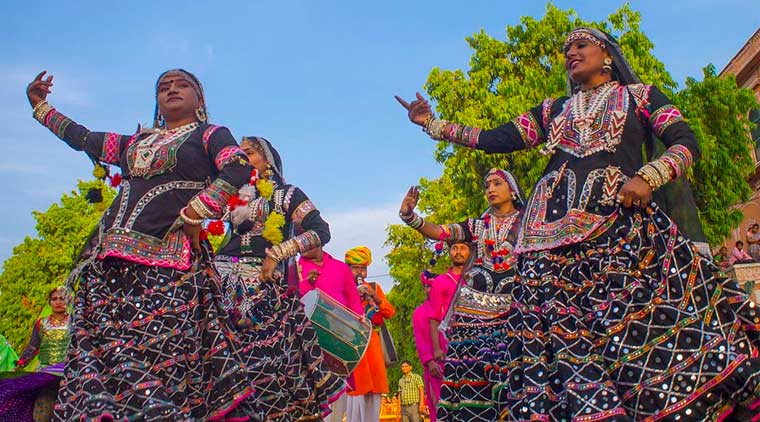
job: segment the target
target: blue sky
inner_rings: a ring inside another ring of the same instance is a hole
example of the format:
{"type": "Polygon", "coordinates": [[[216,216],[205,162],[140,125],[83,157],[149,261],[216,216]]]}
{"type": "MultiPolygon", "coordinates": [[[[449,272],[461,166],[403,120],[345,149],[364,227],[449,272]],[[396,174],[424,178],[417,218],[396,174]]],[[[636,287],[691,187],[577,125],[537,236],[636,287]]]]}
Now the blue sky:
{"type": "MultiPolygon", "coordinates": [[[[431,68],[466,68],[471,54],[463,38],[482,29],[503,40],[505,26],[516,24],[523,15],[543,16],[544,1],[395,1],[366,2],[348,1],[164,1],[96,2],[12,1],[4,6],[0,24],[0,164],[0,215],[5,223],[0,228],[0,261],[11,255],[13,246],[35,231],[31,211],[45,208],[75,185],[77,179],[90,177],[92,167],[84,156],[69,149],[33,120],[24,92],[25,86],[43,68],[55,75],[54,93],[49,99],[58,109],[92,129],[131,133],[139,122],[149,123],[153,108],[153,84],[160,71],[178,66],[196,73],[205,85],[212,121],[229,127],[236,136],[251,135],[265,136],[279,148],[288,180],[300,186],[322,210],[333,229],[333,241],[326,249],[340,257],[348,247],[364,243],[374,249],[378,258],[369,273],[379,275],[387,273],[380,248],[386,224],[397,221],[398,204],[407,187],[422,177],[436,177],[441,171],[432,158],[434,144],[406,120],[404,112],[393,99],[394,93],[409,97],[422,86],[431,68]]],[[[632,7],[643,14],[642,28],[656,46],[654,51],[681,85],[687,76],[700,76],[702,66],[713,62],[720,70],[760,25],[760,2],[754,1],[631,1],[632,7]]],[[[602,19],[623,3],[604,1],[556,1],[556,6],[575,9],[583,19],[602,19]]],[[[393,283],[386,277],[379,278],[387,289],[393,283]]]]}

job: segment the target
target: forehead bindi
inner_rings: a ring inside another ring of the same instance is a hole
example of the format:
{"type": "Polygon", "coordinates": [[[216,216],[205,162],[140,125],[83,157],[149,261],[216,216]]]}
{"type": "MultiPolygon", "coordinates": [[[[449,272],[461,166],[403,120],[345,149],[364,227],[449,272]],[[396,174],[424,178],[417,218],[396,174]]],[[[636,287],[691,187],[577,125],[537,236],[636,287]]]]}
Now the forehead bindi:
{"type": "Polygon", "coordinates": [[[190,85],[190,81],[187,78],[180,74],[170,74],[164,76],[159,82],[158,86],[161,87],[170,86],[174,83],[179,84],[185,84],[190,85]]]}
{"type": "Polygon", "coordinates": [[[494,174],[487,177],[485,182],[486,184],[503,183],[504,179],[499,175],[494,174]]]}

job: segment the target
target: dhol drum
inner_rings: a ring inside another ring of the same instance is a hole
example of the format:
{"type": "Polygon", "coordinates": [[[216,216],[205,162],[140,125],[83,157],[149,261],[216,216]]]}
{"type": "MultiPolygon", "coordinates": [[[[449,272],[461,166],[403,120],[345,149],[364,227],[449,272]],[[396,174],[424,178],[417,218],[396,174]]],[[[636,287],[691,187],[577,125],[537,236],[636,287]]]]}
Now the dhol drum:
{"type": "Polygon", "coordinates": [[[301,299],[306,315],[311,321],[316,331],[319,345],[325,353],[325,359],[333,372],[345,377],[349,376],[363,356],[367,349],[372,331],[372,326],[370,322],[350,309],[335,300],[319,289],[314,289],[305,294],[301,299]]]}

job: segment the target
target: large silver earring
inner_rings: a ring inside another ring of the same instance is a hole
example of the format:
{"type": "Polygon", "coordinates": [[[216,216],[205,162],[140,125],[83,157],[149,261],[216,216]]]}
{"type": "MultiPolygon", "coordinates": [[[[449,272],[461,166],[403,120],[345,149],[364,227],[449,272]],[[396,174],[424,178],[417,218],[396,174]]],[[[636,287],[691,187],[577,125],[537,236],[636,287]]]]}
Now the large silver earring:
{"type": "Polygon", "coordinates": [[[612,58],[608,57],[606,57],[603,61],[604,64],[602,68],[602,73],[610,73],[612,70],[612,66],[611,66],[613,62],[612,58]]]}
{"type": "Polygon", "coordinates": [[[204,108],[200,107],[195,110],[195,112],[196,116],[199,121],[203,123],[207,123],[207,115],[204,108]]]}
{"type": "Polygon", "coordinates": [[[165,120],[162,114],[159,114],[157,117],[157,124],[159,128],[164,128],[166,124],[165,120]]]}

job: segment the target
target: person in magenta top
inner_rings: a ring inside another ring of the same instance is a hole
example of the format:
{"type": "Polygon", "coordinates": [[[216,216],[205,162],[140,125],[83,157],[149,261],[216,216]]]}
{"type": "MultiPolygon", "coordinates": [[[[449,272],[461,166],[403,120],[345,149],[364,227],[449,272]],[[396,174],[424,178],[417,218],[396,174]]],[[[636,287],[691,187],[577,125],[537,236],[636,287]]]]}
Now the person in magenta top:
{"type": "MultiPolygon", "coordinates": [[[[427,297],[414,311],[412,317],[412,323],[415,342],[419,358],[423,366],[423,382],[425,386],[425,392],[426,400],[430,416],[430,422],[436,422],[436,407],[440,396],[440,392],[443,380],[443,365],[439,362],[435,360],[435,355],[430,328],[436,313],[430,299],[431,285],[431,280],[425,277],[424,272],[420,277],[424,286],[427,297]]],[[[442,332],[438,332],[437,338],[440,346],[444,349],[447,347],[446,339],[442,332]]]]}
{"type": "Polygon", "coordinates": [[[439,275],[431,280],[429,300],[433,313],[430,320],[430,336],[433,340],[434,356],[435,360],[441,362],[445,359],[446,353],[446,348],[437,341],[437,333],[441,322],[444,318],[449,308],[450,303],[456,291],[463,270],[470,254],[470,247],[467,242],[459,241],[450,242],[449,255],[452,265],[446,273],[439,275]]]}
{"type": "Polygon", "coordinates": [[[299,259],[300,273],[299,291],[301,296],[314,289],[318,288],[334,299],[358,314],[363,315],[364,311],[352,272],[349,266],[343,262],[335,259],[320,247],[302,253],[299,259]]]}
{"type": "MultiPolygon", "coordinates": [[[[320,247],[303,252],[298,262],[300,270],[299,292],[301,296],[316,288],[320,290],[358,314],[364,316],[364,310],[351,269],[347,264],[334,258],[320,247]]],[[[347,395],[340,395],[330,406],[332,412],[325,418],[325,422],[341,422],[347,409],[347,395]]],[[[348,381],[350,387],[354,385],[353,376],[348,381]]]]}

